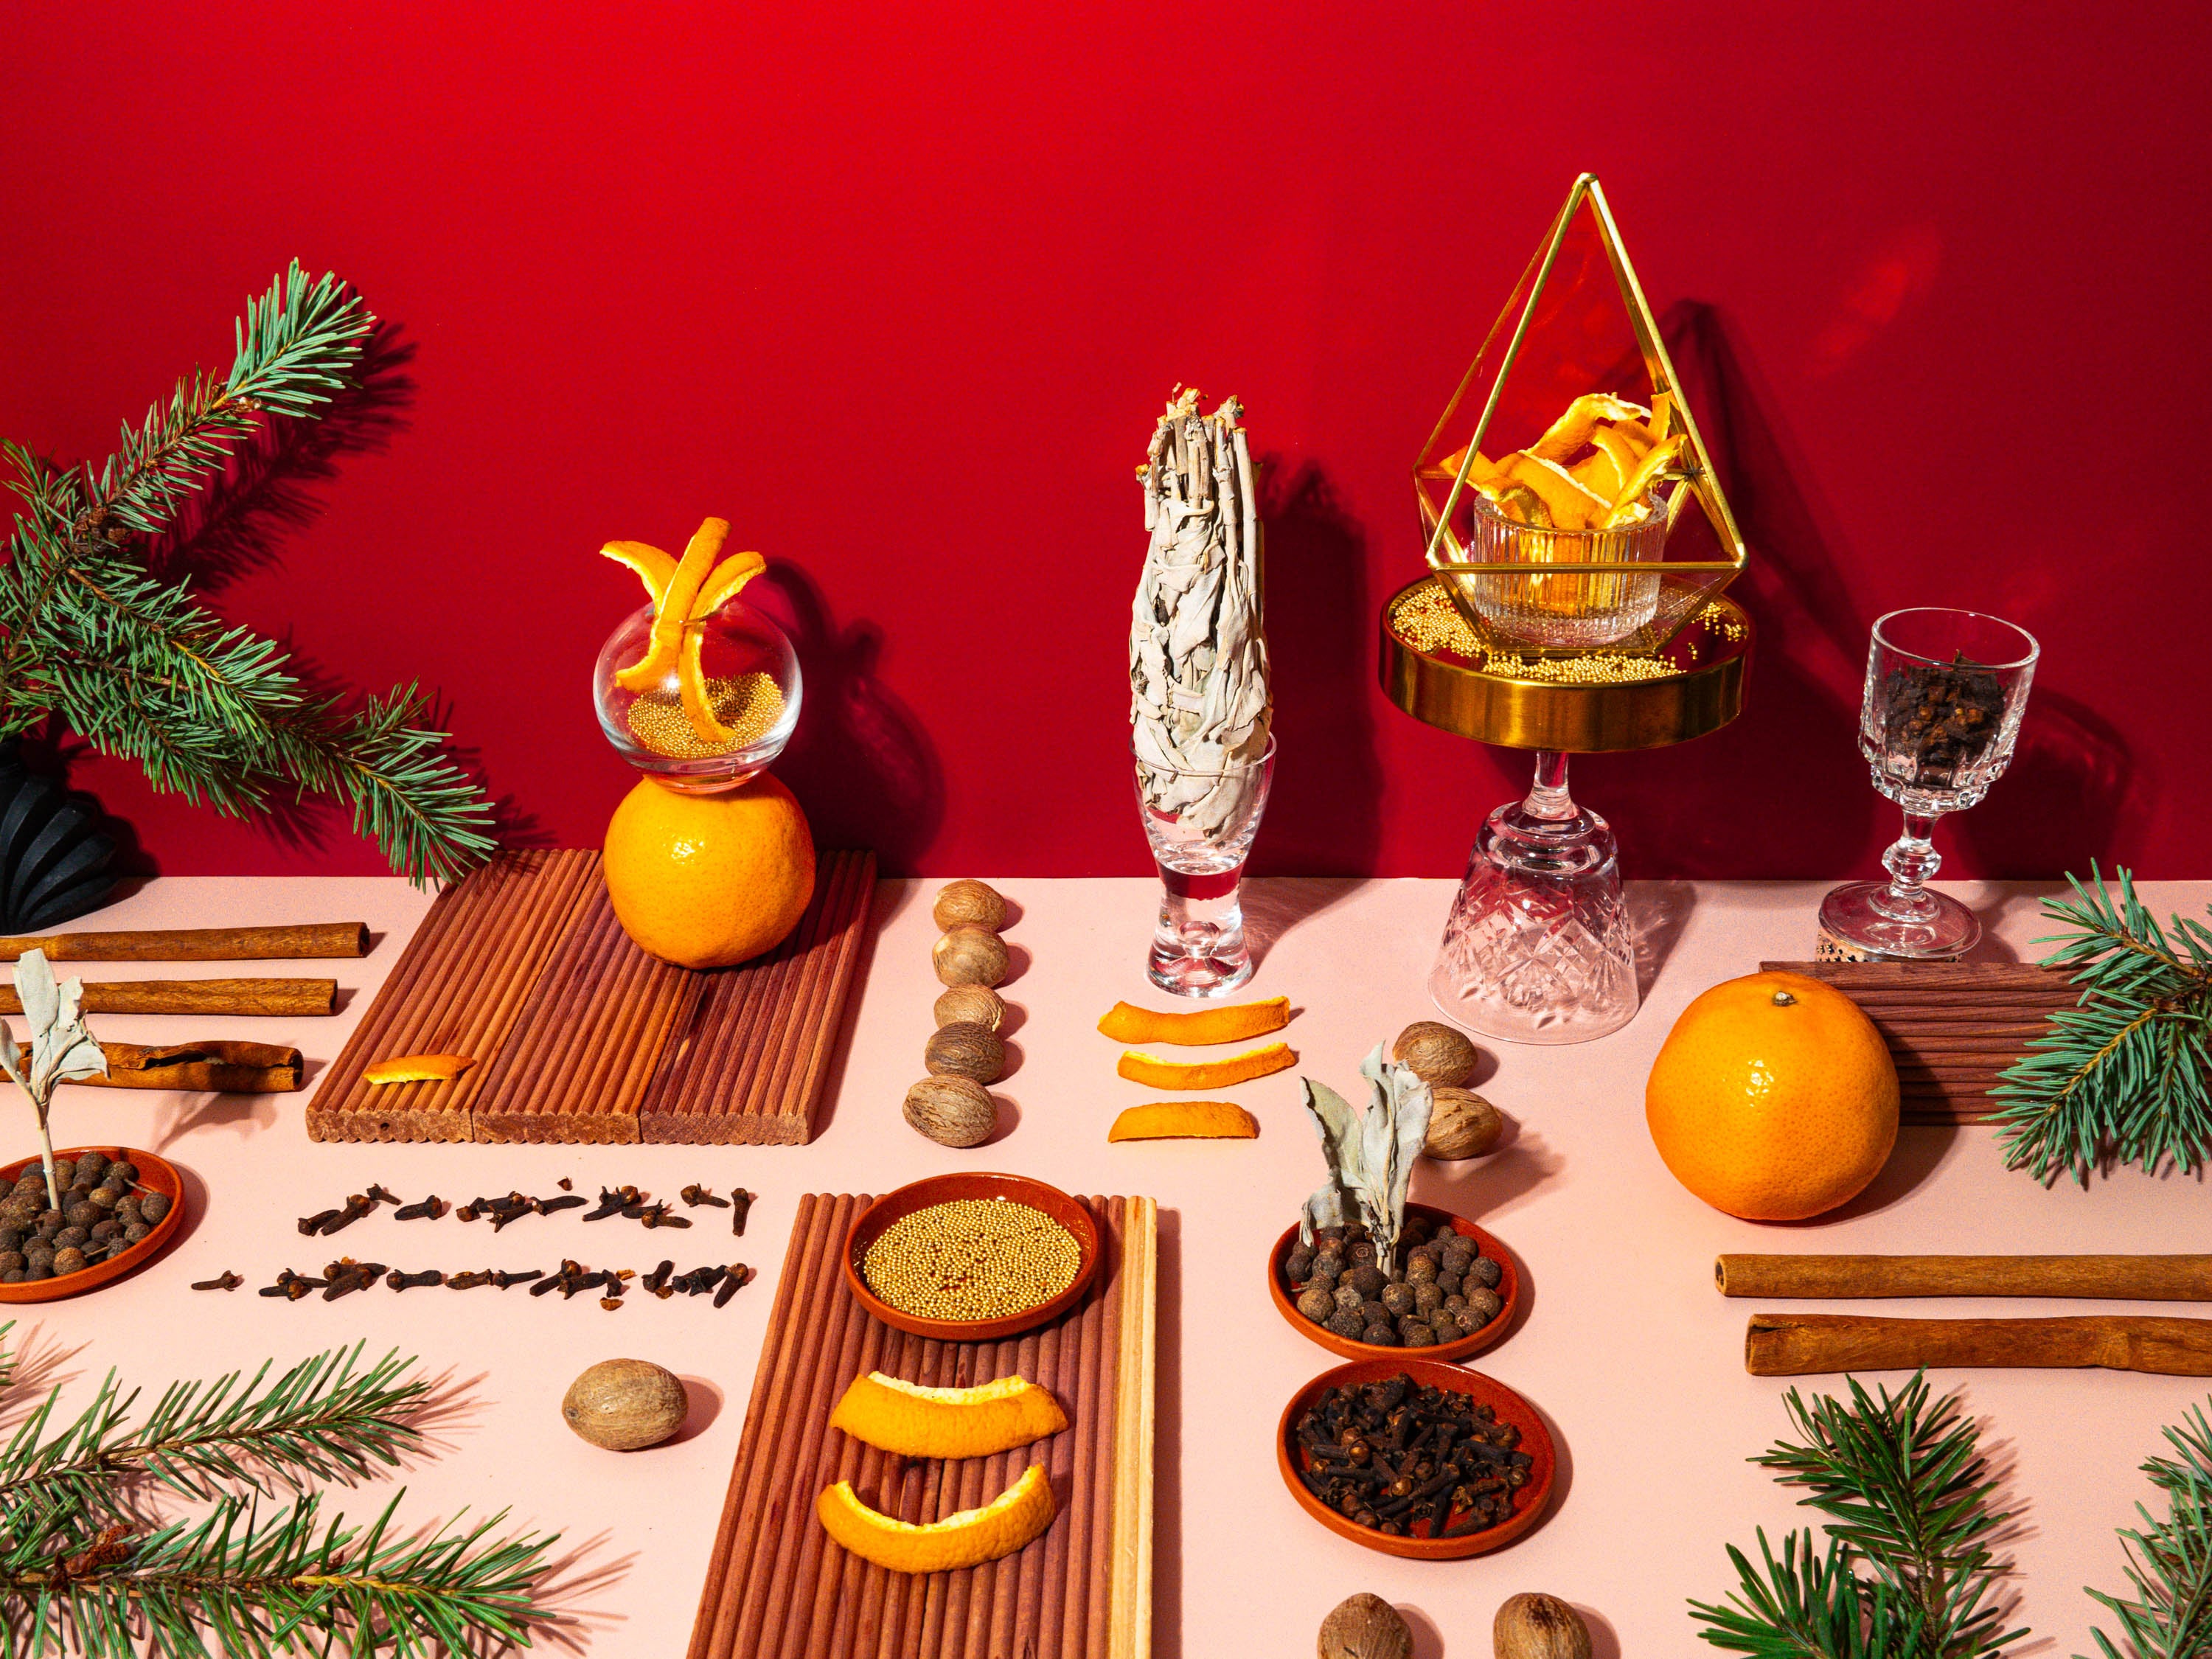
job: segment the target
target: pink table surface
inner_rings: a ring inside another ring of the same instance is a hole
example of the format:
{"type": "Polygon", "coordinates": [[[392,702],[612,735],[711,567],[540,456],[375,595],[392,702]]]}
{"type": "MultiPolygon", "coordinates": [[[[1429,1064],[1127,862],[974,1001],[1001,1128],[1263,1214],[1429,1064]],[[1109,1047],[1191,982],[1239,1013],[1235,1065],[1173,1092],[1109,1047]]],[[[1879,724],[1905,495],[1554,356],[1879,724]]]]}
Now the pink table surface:
{"type": "MultiPolygon", "coordinates": [[[[1735,1222],[1693,1200],[1665,1174],[1639,1109],[1648,1064],[1681,1006],[1710,982],[1810,951],[1814,884],[1639,884],[1632,896],[1659,959],[1641,1016],[1611,1039],[1565,1049],[1499,1047],[1481,1087],[1515,1121],[1510,1144],[1486,1161],[1418,1168],[1413,1196],[1479,1218],[1518,1255],[1529,1289],[1520,1328],[1474,1363],[1525,1394],[1553,1424],[1564,1457],[1552,1514],[1514,1547],[1463,1563],[1399,1562],[1333,1537],[1296,1510],[1276,1474],[1271,1438],[1284,1400],[1333,1359],[1279,1319],[1262,1286],[1264,1253],[1318,1179],[1321,1162],[1296,1081],[1302,1070],[1362,1099],[1356,1066],[1368,1048],[1431,1011],[1422,988],[1452,884],[1273,879],[1247,886],[1255,928],[1271,940],[1249,994],[1291,996],[1298,1068],[1229,1091],[1260,1117],[1258,1142],[1106,1145],[1114,1114],[1152,1095],[1114,1076],[1117,1048],[1092,1028],[1115,999],[1155,1002],[1140,973],[1156,889],[1144,880],[1013,880],[1017,1069],[1000,1091],[1019,1120],[995,1145],[962,1153],[921,1140],[898,1117],[930,1024],[928,886],[884,884],[878,938],[822,1131],[803,1149],[311,1145],[301,1124],[306,1096],[234,1097],[64,1090],[57,1140],[115,1139],[161,1151],[197,1180],[185,1240],[155,1267],[87,1297],[18,1310],[16,1414],[33,1389],[64,1381],[80,1402],[109,1366],[147,1388],[356,1340],[419,1355],[444,1401],[431,1427],[436,1452],[404,1472],[408,1516],[510,1509],[514,1525],[560,1531],[556,1650],[659,1657],[684,1652],[797,1198],[806,1191],[879,1192],[934,1171],[1014,1169],[1079,1192],[1150,1194],[1162,1206],[1155,1652],[1164,1656],[1304,1655],[1328,1608],[1363,1588],[1406,1609],[1425,1658],[1488,1656],[1492,1612],[1507,1594],[1543,1589],[1584,1608],[1604,1656],[1698,1652],[1684,1598],[1717,1598],[1733,1582],[1722,1546],[1803,1524],[1807,1514],[1747,1460],[1784,1431],[1783,1382],[1747,1376],[1741,1355],[1748,1304],[1715,1293],[1711,1259],[1724,1250],[2165,1251],[2204,1249],[2202,1182],[2124,1172],[2082,1191],[2002,1171],[1988,1130],[1910,1129],[1876,1188],[1832,1221],[1790,1229],[1735,1222]],[[602,1266],[747,1260],[763,1278],[719,1313],[702,1299],[631,1297],[620,1311],[495,1291],[375,1291],[326,1305],[186,1291],[228,1267],[257,1285],[344,1252],[413,1268],[549,1267],[565,1254],[602,1266]],[[627,1181],[668,1194],[690,1181],[759,1192],[746,1239],[733,1244],[707,1210],[688,1234],[532,1218],[493,1238],[486,1224],[362,1222],[330,1243],[300,1240],[292,1222],[378,1180],[404,1197],[551,1190],[564,1175],[582,1192],[627,1181]],[[695,1418],[678,1443],[623,1456],[583,1445],[558,1420],[559,1397],[584,1365],[617,1354],[653,1358],[691,1382],[695,1418]]],[[[2081,1586],[2123,1587],[2113,1531],[2150,1492],[2135,1468],[2205,1382],[2098,1371],[1953,1373],[2023,1522],[2012,1544],[2019,1613],[2040,1638],[2017,1652],[2081,1652],[2094,1610],[2081,1586]]],[[[157,880],[98,918],[113,927],[364,918],[380,937],[368,959],[334,965],[350,997],[337,1019],[252,1021],[96,1017],[102,1036],[139,1042],[240,1035],[295,1044],[327,1066],[428,902],[393,879],[157,880]]],[[[1989,918],[1997,954],[2027,953],[2044,927],[2027,889],[1960,886],[1989,918]]],[[[2146,884],[2153,907],[2202,912],[2212,883],[2146,884]]],[[[342,1498],[365,1517],[386,1495],[381,1486],[342,1498]]],[[[2014,1315],[2081,1311],[2083,1304],[2018,1303],[2014,1315]]],[[[296,962],[214,972],[332,972],[296,962]]],[[[1924,1302],[1885,1310],[1937,1316],[1967,1307],[1924,1302]]],[[[134,964],[112,976],[200,971],[134,964]]]]}

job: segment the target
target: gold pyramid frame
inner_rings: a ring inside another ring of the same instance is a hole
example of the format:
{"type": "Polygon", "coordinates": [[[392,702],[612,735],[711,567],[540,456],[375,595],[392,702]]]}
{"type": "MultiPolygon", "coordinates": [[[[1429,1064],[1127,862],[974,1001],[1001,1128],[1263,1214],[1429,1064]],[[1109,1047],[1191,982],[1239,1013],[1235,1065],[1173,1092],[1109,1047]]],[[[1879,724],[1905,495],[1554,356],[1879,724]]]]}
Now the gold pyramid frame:
{"type": "MultiPolygon", "coordinates": [[[[1563,574],[1659,574],[1662,599],[1655,621],[1631,638],[1601,648],[1606,654],[1639,655],[1662,651],[1743,569],[1748,555],[1688,403],[1680,392],[1673,364],[1596,175],[1586,172],[1577,178],[1544,242],[1528,265],[1428,440],[1414,468],[1415,492],[1427,538],[1425,558],[1480,639],[1490,643],[1495,635],[1462,589],[1461,577],[1528,575],[1528,564],[1473,562],[1452,530],[1452,519],[1466,489],[1472,459],[1481,447],[1577,211],[1587,206],[1619,289],[1655,398],[1665,394],[1686,437],[1684,464],[1674,472],[1680,483],[1668,504],[1669,536],[1687,501],[1696,501],[1726,556],[1721,559],[1640,562],[1546,562],[1543,570],[1563,574]],[[1492,347],[1509,325],[1512,331],[1485,395],[1484,407],[1455,474],[1426,465],[1475,384],[1492,347]],[[1431,500],[1426,484],[1452,478],[1441,507],[1431,500]]],[[[1501,642],[1499,648],[1526,658],[1589,655],[1584,649],[1545,649],[1501,642]]]]}

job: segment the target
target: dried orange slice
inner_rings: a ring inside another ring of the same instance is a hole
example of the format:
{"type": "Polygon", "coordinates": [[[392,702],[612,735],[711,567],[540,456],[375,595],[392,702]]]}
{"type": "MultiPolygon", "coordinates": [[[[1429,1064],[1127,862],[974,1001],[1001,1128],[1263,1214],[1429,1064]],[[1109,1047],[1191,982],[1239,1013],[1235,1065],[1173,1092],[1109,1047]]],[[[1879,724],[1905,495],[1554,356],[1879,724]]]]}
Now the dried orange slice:
{"type": "Polygon", "coordinates": [[[1686,439],[1679,434],[1654,446],[1642,457],[1607,509],[1607,521],[1626,522],[1618,517],[1630,507],[1640,507],[1659,474],[1674,463],[1685,446],[1686,439]]]}
{"type": "Polygon", "coordinates": [[[1555,462],[1517,453],[1502,465],[1514,481],[1525,486],[1542,501],[1554,525],[1562,528],[1583,528],[1601,521],[1611,509],[1613,502],[1590,490],[1555,462]]]}
{"type": "Polygon", "coordinates": [[[636,693],[653,689],[678,671],[685,623],[690,615],[692,603],[708,576],[731,529],[726,520],[708,517],[691,539],[659,596],[647,652],[637,662],[616,672],[615,682],[624,689],[636,693]]]}
{"type": "Polygon", "coordinates": [[[1201,1046],[1248,1040],[1284,1028],[1290,1019],[1289,998],[1285,997],[1189,1012],[1163,1012],[1141,1008],[1120,1001],[1097,1024],[1101,1034],[1123,1043],[1159,1042],[1181,1046],[1201,1046]]]}
{"type": "Polygon", "coordinates": [[[935,1522],[916,1524],[892,1519],[860,1501],[849,1481],[841,1480],[822,1492],[817,1504],[817,1518],[836,1541],[864,1559],[892,1571],[921,1574],[978,1565],[1014,1553],[1047,1530],[1056,1512],[1056,1503],[1042,1465],[1032,1464],[1018,1481],[983,1507],[959,1511],[935,1522]]]}
{"type": "Polygon", "coordinates": [[[873,1371],[854,1380],[833,1412],[830,1425],[873,1447],[908,1457],[951,1459],[990,1455],[1059,1434],[1069,1425],[1065,1413],[1049,1391],[1017,1375],[969,1388],[930,1388],[873,1371]]]}
{"type": "Polygon", "coordinates": [[[1119,1076],[1158,1089],[1190,1090],[1229,1086],[1282,1070],[1296,1063],[1297,1054],[1285,1044],[1278,1042],[1230,1058],[1199,1062],[1170,1062],[1133,1050],[1123,1053],[1116,1067],[1119,1076]]]}
{"type": "Polygon", "coordinates": [[[1255,1116],[1234,1103],[1218,1101],[1158,1102],[1127,1109],[1119,1114],[1108,1135],[1109,1143],[1143,1139],[1177,1138],[1255,1139],[1260,1131],[1255,1116]]]}
{"type": "Polygon", "coordinates": [[[1590,441],[1594,429],[1600,425],[1643,422],[1650,419],[1650,410],[1607,393],[1587,393],[1575,398],[1538,441],[1522,453],[1533,458],[1564,463],[1590,441]]]}

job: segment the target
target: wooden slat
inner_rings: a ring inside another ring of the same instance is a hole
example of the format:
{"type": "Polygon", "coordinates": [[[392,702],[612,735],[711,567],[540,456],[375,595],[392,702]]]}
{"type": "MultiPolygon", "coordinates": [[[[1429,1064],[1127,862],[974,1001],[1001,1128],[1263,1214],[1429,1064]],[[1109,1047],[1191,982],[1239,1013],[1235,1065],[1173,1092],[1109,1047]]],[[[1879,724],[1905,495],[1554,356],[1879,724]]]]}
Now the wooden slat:
{"type": "Polygon", "coordinates": [[[732,969],[696,973],[651,958],[629,940],[611,911],[594,850],[507,853],[439,896],[308,1107],[313,1139],[546,1141],[569,1143],[801,1144],[810,1138],[865,940],[875,877],[873,854],[852,851],[820,854],[815,893],[799,924],[779,949],[732,969]],[[361,1074],[376,1058],[425,1052],[466,1053],[478,1062],[457,1081],[369,1087],[361,1074]]]}
{"type": "Polygon", "coordinates": [[[801,1199],[695,1624],[689,1659],[1149,1659],[1150,1648],[1152,1458],[1157,1291],[1156,1209],[1150,1199],[1085,1199],[1108,1243],[1098,1280],[1082,1304],[1048,1327],[996,1343],[950,1344],[904,1336],[867,1318],[844,1288],[840,1256],[846,1231],[869,1199],[811,1194],[801,1199]],[[929,1386],[966,1386],[1016,1371],[1052,1389],[1069,1413],[1070,1430],[1040,1445],[960,1462],[890,1457],[827,1427],[829,1412],[854,1377],[872,1369],[929,1386]],[[842,1478],[885,1512],[919,1523],[981,1504],[1012,1483],[1031,1461],[1043,1462],[1060,1508],[1048,1533],[1013,1556],[974,1569],[918,1577],[890,1573],[851,1556],[827,1537],[812,1514],[819,1491],[842,1478]]]}

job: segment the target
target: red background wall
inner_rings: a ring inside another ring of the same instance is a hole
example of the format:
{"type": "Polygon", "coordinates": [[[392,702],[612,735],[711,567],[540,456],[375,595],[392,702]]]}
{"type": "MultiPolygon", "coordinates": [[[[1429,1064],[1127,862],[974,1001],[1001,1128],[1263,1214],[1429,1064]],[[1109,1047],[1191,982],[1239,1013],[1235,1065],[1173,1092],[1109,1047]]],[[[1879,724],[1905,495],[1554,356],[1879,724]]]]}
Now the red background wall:
{"type": "MultiPolygon", "coordinates": [[[[2046,647],[2019,761],[1989,802],[1943,832],[1950,872],[2043,875],[2118,858],[2151,875],[2203,874],[2212,766],[2205,712],[2208,160],[2200,125],[2212,67],[2202,7],[1777,7],[575,5],[257,7],[130,3],[10,7],[0,72],[0,431],[65,459],[97,453],[191,362],[222,362],[238,304],[293,256],[350,278],[397,333],[382,421],[355,422],[252,552],[209,574],[213,602],[356,685],[423,679],[521,840],[592,842],[629,777],[594,731],[586,670],[635,583],[592,551],[610,536],[678,545],[711,512],[766,554],[811,678],[800,738],[781,766],[830,842],[871,842],[896,869],[1079,874],[1146,869],[1126,774],[1125,611],[1145,544],[1132,467],[1173,384],[1241,395],[1273,476],[1268,550],[1282,760],[1258,865],[1298,872],[1457,872],[1479,813],[1520,787],[1522,763],[1413,724],[1373,689],[1376,608],[1419,565],[1410,463],[1577,169],[1600,173],[1723,463],[1755,563],[1737,590],[1762,629],[1749,712],[1729,730],[1676,750],[1582,763],[1577,793],[1620,823],[1632,874],[1832,875],[1869,871],[1895,821],[1869,791],[1850,736],[1867,624],[1905,603],[1966,603],[2019,620],[2046,647]]],[[[371,870],[379,861],[334,816],[246,827],[150,794],[129,769],[94,757],[74,767],[165,872],[371,870]]]]}

